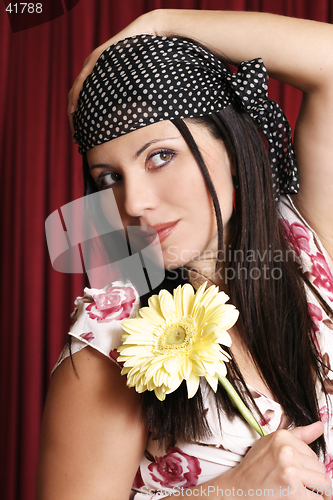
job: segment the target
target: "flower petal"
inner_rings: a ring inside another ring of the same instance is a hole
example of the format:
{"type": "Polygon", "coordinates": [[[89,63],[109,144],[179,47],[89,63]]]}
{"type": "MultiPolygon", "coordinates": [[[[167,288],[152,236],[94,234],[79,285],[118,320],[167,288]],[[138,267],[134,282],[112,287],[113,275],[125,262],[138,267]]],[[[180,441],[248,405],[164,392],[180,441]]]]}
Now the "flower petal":
{"type": "Polygon", "coordinates": [[[183,297],[183,310],[184,316],[192,315],[192,311],[195,298],[194,291],[193,287],[189,284],[185,284],[183,287],[182,293],[183,297]]]}
{"type": "Polygon", "coordinates": [[[161,311],[163,315],[166,320],[175,317],[176,311],[174,300],[172,295],[166,290],[161,290],[159,294],[159,298],[161,311]]]}
{"type": "Polygon", "coordinates": [[[168,385],[169,385],[168,393],[174,392],[180,386],[183,381],[183,379],[178,371],[169,379],[168,385]]]}
{"type": "Polygon", "coordinates": [[[155,326],[144,319],[142,318],[135,318],[131,319],[127,319],[123,321],[122,322],[122,327],[125,331],[126,332],[130,334],[132,333],[143,332],[143,333],[148,332],[146,331],[152,332],[155,330],[155,326]]]}
{"type": "Polygon", "coordinates": [[[170,375],[180,370],[182,363],[183,362],[180,356],[173,356],[171,357],[170,357],[164,361],[164,367],[170,375]]]}
{"type": "Polygon", "coordinates": [[[239,312],[234,306],[226,304],[228,305],[219,306],[217,310],[214,313],[213,311],[205,316],[204,321],[208,322],[212,321],[217,323],[220,328],[227,330],[235,324],[239,316],[239,312]]]}
{"type": "Polygon", "coordinates": [[[159,296],[155,294],[156,295],[152,295],[148,300],[148,306],[154,309],[161,315],[162,315],[162,313],[160,307],[159,296]]]}
{"type": "Polygon", "coordinates": [[[208,282],[207,281],[200,285],[195,294],[195,299],[193,305],[193,310],[195,309],[198,304],[200,304],[204,296],[206,286],[208,282]]]}
{"type": "MultiPolygon", "coordinates": [[[[227,295],[223,292],[218,291],[218,289],[214,289],[213,293],[207,294],[207,296],[204,301],[202,301],[205,305],[207,310],[221,306],[222,306],[229,300],[229,296],[227,295]]],[[[207,292],[209,292],[212,287],[210,287],[207,292]]]]}
{"type": "Polygon", "coordinates": [[[220,344],[222,344],[225,346],[230,347],[232,344],[231,338],[227,331],[223,330],[218,330],[220,331],[215,331],[215,333],[217,337],[216,341],[220,344]]]}
{"type": "MultiPolygon", "coordinates": [[[[196,310],[199,305],[203,305],[206,309],[206,311],[214,311],[223,304],[225,300],[224,295],[227,299],[229,297],[222,292],[219,292],[218,286],[212,285],[202,294],[201,292],[201,297],[197,295],[195,305],[193,309],[193,314],[195,314],[196,310]]],[[[198,291],[197,294],[198,295],[198,291]]]]}
{"type": "Polygon", "coordinates": [[[220,333],[219,332],[219,328],[215,322],[210,322],[210,323],[206,325],[202,328],[201,335],[201,341],[212,343],[210,342],[215,342],[217,338],[217,336],[216,332],[220,333]]]}
{"type": "Polygon", "coordinates": [[[195,313],[193,315],[196,325],[199,330],[200,331],[202,327],[203,319],[204,321],[205,312],[205,308],[203,305],[199,305],[196,309],[195,313]]]}
{"type": "Polygon", "coordinates": [[[199,387],[200,380],[201,379],[197,376],[192,372],[190,376],[186,381],[187,385],[188,398],[192,398],[196,393],[199,387]]]}
{"type": "Polygon", "coordinates": [[[165,320],[163,316],[159,311],[152,307],[142,307],[138,312],[140,317],[151,323],[156,326],[160,326],[165,320]]]}
{"type": "Polygon", "coordinates": [[[183,358],[183,362],[181,368],[181,374],[182,378],[186,380],[190,377],[192,369],[192,363],[188,357],[183,358]]]}
{"type": "Polygon", "coordinates": [[[174,291],[174,301],[176,310],[176,314],[178,317],[182,317],[184,315],[183,304],[183,293],[181,285],[179,285],[174,291]]]}
{"type": "MultiPolygon", "coordinates": [[[[139,357],[144,358],[147,356],[151,357],[152,353],[150,349],[145,346],[138,345],[130,346],[123,345],[119,347],[118,352],[120,352],[122,357],[128,357],[135,356],[139,357]]],[[[119,361],[119,358],[116,359],[119,361]]]]}
{"type": "Polygon", "coordinates": [[[214,392],[216,393],[218,385],[218,379],[217,375],[213,376],[212,376],[207,373],[205,376],[206,379],[208,383],[214,392]]]}
{"type": "Polygon", "coordinates": [[[212,376],[214,376],[216,372],[216,370],[213,364],[204,360],[202,361],[205,368],[206,373],[212,376]]]}
{"type": "Polygon", "coordinates": [[[164,387],[156,387],[154,391],[156,396],[160,401],[164,401],[166,396],[164,387]]]}

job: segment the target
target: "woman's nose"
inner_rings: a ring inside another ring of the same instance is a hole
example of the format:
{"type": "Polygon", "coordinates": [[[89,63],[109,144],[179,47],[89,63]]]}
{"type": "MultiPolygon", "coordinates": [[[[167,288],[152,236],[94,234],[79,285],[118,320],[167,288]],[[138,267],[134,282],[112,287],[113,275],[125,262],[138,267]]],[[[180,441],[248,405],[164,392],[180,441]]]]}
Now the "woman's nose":
{"type": "Polygon", "coordinates": [[[152,210],[158,206],[158,194],[152,181],[150,183],[144,174],[141,179],[141,176],[126,180],[124,184],[124,209],[127,215],[131,217],[138,217],[142,216],[145,210],[152,210]]]}

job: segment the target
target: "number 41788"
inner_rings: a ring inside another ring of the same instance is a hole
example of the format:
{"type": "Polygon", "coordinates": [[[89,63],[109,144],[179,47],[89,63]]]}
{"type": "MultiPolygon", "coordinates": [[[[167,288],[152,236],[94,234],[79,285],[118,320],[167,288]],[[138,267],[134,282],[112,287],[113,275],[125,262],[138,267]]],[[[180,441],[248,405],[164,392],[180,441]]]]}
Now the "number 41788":
{"type": "Polygon", "coordinates": [[[6,6],[6,11],[10,13],[24,13],[24,11],[30,13],[42,13],[42,3],[35,3],[37,4],[31,3],[14,3],[16,4],[9,3],[7,7],[6,6]]]}

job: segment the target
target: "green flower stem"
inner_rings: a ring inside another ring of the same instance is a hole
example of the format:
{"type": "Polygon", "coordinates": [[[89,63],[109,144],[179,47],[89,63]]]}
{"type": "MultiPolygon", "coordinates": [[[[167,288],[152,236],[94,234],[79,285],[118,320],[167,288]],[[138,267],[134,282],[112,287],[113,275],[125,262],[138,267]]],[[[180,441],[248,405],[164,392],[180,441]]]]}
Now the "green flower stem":
{"type": "Polygon", "coordinates": [[[264,436],[268,434],[266,430],[262,428],[253,415],[245,405],[236,391],[226,377],[218,375],[219,382],[226,391],[244,418],[251,426],[260,436],[264,436]]]}

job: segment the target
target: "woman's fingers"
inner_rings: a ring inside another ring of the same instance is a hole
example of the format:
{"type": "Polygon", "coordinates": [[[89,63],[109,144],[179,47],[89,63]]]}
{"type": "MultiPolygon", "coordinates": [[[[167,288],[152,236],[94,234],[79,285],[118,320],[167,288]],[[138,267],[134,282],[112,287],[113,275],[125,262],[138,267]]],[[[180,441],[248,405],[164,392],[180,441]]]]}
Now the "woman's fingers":
{"type": "Polygon", "coordinates": [[[281,472],[281,480],[286,484],[290,485],[295,495],[306,496],[311,494],[311,498],[321,498],[325,495],[331,497],[331,480],[326,473],[325,465],[319,461],[317,456],[308,445],[314,441],[322,435],[324,431],[323,423],[319,421],[310,425],[302,427],[298,427],[281,435],[280,431],[277,434],[276,440],[281,442],[277,446],[279,459],[277,464],[280,468],[281,472]]]}
{"type": "Polygon", "coordinates": [[[269,435],[269,444],[277,455],[276,458],[282,462],[288,462],[293,463],[296,454],[300,453],[313,458],[316,461],[318,461],[317,455],[308,445],[314,441],[322,435],[324,428],[322,422],[316,422],[307,426],[297,427],[289,431],[285,430],[279,430],[269,435]]]}
{"type": "Polygon", "coordinates": [[[324,424],[320,421],[318,421],[306,426],[297,427],[288,432],[302,441],[306,444],[309,444],[313,442],[323,434],[324,430],[324,424]]]}
{"type": "Polygon", "coordinates": [[[266,488],[273,492],[274,499],[281,498],[281,488],[288,492],[289,500],[297,500],[301,497],[311,496],[311,500],[319,500],[330,493],[331,483],[330,479],[326,474],[325,465],[319,461],[317,456],[308,445],[322,435],[324,428],[320,421],[310,425],[296,428],[291,431],[279,430],[258,440],[239,465],[234,469],[235,475],[235,482],[242,485],[243,489],[261,489],[266,488]]]}
{"type": "Polygon", "coordinates": [[[314,472],[308,469],[304,469],[304,474],[302,478],[303,484],[306,489],[317,494],[322,495],[326,492],[329,492],[331,488],[331,481],[329,477],[324,473],[320,473],[314,472]]]}

